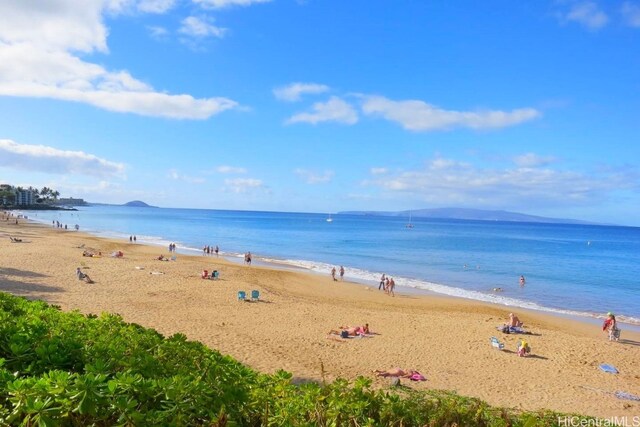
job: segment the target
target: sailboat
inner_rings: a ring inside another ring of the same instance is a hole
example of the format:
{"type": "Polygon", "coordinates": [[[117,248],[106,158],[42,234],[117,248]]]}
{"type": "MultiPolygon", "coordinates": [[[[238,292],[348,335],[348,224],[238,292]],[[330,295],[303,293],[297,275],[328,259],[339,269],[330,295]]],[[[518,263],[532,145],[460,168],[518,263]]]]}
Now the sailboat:
{"type": "Polygon", "coordinates": [[[412,214],[410,210],[409,215],[409,222],[404,226],[407,228],[414,228],[414,225],[412,223],[412,214]]]}
{"type": "Polygon", "coordinates": [[[331,214],[329,214],[328,218],[325,220],[330,223],[333,221],[333,220],[331,216],[331,214]]]}

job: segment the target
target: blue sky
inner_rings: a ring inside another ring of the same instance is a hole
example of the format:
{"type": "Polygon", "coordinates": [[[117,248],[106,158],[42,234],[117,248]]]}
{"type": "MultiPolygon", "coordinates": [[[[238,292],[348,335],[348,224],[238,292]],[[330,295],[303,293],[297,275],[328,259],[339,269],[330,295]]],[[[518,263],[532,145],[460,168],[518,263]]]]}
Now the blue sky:
{"type": "Polygon", "coordinates": [[[164,207],[323,212],[347,210],[398,210],[446,207],[493,209],[640,226],[640,10],[640,1],[591,1],[567,0],[513,1],[229,0],[37,0],[0,3],[0,183],[58,189],[62,194],[97,202],[122,203],[136,199],[164,207]]]}

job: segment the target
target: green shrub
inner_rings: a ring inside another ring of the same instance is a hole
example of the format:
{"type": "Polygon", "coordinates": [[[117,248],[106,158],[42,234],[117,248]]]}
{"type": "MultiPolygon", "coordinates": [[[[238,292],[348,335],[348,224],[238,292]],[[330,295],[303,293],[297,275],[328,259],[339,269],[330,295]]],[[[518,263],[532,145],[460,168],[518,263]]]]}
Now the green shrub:
{"type": "Polygon", "coordinates": [[[53,306],[0,293],[0,424],[30,426],[352,426],[544,426],[557,424],[558,414],[552,412],[526,413],[491,407],[481,400],[463,397],[447,391],[417,391],[402,387],[391,390],[373,389],[371,380],[362,377],[350,383],[342,378],[328,384],[308,383],[295,385],[289,372],[280,371],[272,375],[260,374],[232,359],[178,334],[166,338],[153,330],[126,323],[118,315],[85,316],[77,312],[66,313],[53,306]]]}

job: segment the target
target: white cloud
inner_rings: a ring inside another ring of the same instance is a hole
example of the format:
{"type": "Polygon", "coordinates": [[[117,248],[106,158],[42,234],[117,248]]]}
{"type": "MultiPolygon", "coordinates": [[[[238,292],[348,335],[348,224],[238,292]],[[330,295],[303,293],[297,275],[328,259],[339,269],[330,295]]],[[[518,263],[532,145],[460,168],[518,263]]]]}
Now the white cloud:
{"type": "Polygon", "coordinates": [[[171,169],[168,173],[169,178],[177,181],[181,181],[193,184],[201,184],[205,182],[205,179],[200,177],[194,177],[182,174],[177,170],[175,169],[171,169]]]}
{"type": "Polygon", "coordinates": [[[286,86],[280,87],[273,90],[273,94],[277,99],[285,101],[292,102],[300,100],[303,94],[317,94],[324,93],[330,90],[328,86],[320,84],[310,83],[292,83],[286,86]]]}
{"type": "Polygon", "coordinates": [[[224,98],[207,98],[197,99],[187,94],[173,95],[154,90],[151,86],[133,77],[125,70],[108,70],[100,65],[84,61],[77,53],[108,52],[106,40],[108,31],[103,22],[103,14],[122,10],[128,2],[124,0],[107,2],[100,0],[88,0],[81,2],[73,0],[51,0],[36,7],[33,2],[0,2],[0,96],[46,98],[84,103],[111,111],[180,119],[206,119],[213,115],[238,106],[235,101],[224,98]]]}
{"type": "Polygon", "coordinates": [[[228,174],[243,174],[247,172],[248,171],[244,168],[240,167],[236,167],[225,165],[221,165],[216,168],[217,173],[228,174]]]}
{"type": "Polygon", "coordinates": [[[301,123],[307,123],[316,124],[322,122],[332,121],[347,124],[355,124],[358,120],[358,115],[354,108],[349,104],[340,98],[333,96],[326,102],[320,102],[313,104],[312,108],[313,112],[309,113],[300,113],[293,116],[286,121],[286,124],[301,123]]]}
{"type": "Polygon", "coordinates": [[[498,169],[482,168],[468,163],[441,158],[435,158],[426,163],[425,167],[418,170],[391,172],[383,177],[366,181],[364,185],[377,187],[385,192],[396,194],[401,193],[410,198],[438,206],[454,205],[458,206],[491,207],[508,206],[513,209],[534,204],[539,207],[569,205],[579,206],[607,197],[611,193],[619,190],[638,188],[637,174],[614,171],[596,171],[589,174],[575,171],[561,170],[542,167],[522,167],[498,169]]]}
{"type": "Polygon", "coordinates": [[[114,162],[80,151],[66,151],[42,145],[32,145],[20,144],[8,139],[0,139],[0,167],[19,169],[35,172],[54,174],[78,174],[105,178],[110,177],[124,177],[125,166],[121,163],[114,162]]]}
{"type": "Polygon", "coordinates": [[[330,182],[334,175],[335,175],[334,171],[328,170],[321,173],[316,172],[298,168],[294,170],[294,174],[295,174],[304,180],[307,184],[314,184],[325,183],[330,182]]]}
{"type": "Polygon", "coordinates": [[[592,30],[597,30],[607,25],[609,19],[606,13],[600,10],[597,4],[591,1],[585,1],[583,2],[579,2],[572,5],[570,10],[563,16],[563,19],[581,24],[592,30]]]}
{"type": "Polygon", "coordinates": [[[640,5],[634,3],[629,1],[623,3],[621,11],[624,19],[627,25],[638,28],[640,25],[640,5]]]}
{"type": "Polygon", "coordinates": [[[250,178],[237,178],[233,179],[224,179],[225,188],[235,193],[246,193],[257,190],[264,190],[265,187],[262,180],[250,178]]]}
{"type": "Polygon", "coordinates": [[[191,16],[182,20],[179,32],[191,37],[202,38],[213,37],[222,38],[226,32],[225,28],[218,27],[209,23],[206,18],[202,18],[191,16]]]}
{"type": "Polygon", "coordinates": [[[166,37],[170,34],[166,28],[159,26],[146,26],[147,30],[148,30],[151,37],[158,40],[166,37]]]}
{"type": "Polygon", "coordinates": [[[138,10],[142,12],[162,14],[173,8],[177,0],[140,0],[137,6],[138,10]]]}
{"type": "Polygon", "coordinates": [[[379,175],[386,174],[388,171],[388,169],[383,167],[374,167],[370,169],[370,173],[373,175],[379,175]]]}
{"type": "Polygon", "coordinates": [[[538,117],[542,114],[533,108],[518,109],[506,112],[493,110],[485,111],[465,111],[445,110],[418,100],[394,101],[381,96],[368,96],[363,98],[362,109],[364,114],[375,116],[380,116],[388,120],[399,123],[405,129],[415,131],[427,131],[442,130],[457,127],[466,127],[474,129],[481,129],[498,128],[515,125],[538,117]]]}
{"type": "Polygon", "coordinates": [[[215,8],[217,9],[222,8],[234,6],[248,6],[255,3],[266,3],[272,0],[192,0],[196,3],[204,7],[215,8]]]}
{"type": "Polygon", "coordinates": [[[521,167],[531,167],[546,166],[550,164],[554,163],[558,160],[552,156],[541,156],[534,153],[527,153],[522,155],[516,156],[514,159],[514,163],[521,167]]]}

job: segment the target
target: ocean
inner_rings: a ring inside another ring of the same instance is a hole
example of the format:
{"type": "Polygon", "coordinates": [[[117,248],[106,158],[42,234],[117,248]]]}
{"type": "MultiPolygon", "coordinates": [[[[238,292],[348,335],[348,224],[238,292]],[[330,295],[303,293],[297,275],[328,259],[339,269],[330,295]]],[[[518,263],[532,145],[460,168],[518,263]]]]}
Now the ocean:
{"type": "Polygon", "coordinates": [[[254,261],[303,269],[328,275],[332,267],[345,266],[345,279],[377,287],[382,272],[394,278],[397,291],[429,292],[560,314],[596,319],[612,311],[621,322],[640,326],[640,227],[505,222],[412,218],[413,228],[405,227],[408,218],[347,215],[332,215],[330,223],[326,214],[131,207],[94,205],[71,211],[24,211],[30,219],[49,224],[58,220],[72,230],[77,223],[81,230],[95,235],[129,241],[129,235],[135,235],[138,242],[160,246],[159,253],[168,253],[168,243],[175,242],[180,253],[201,254],[205,245],[220,246],[220,255],[239,262],[245,252],[251,251],[254,261]],[[526,277],[526,286],[519,286],[520,274],[526,277]]]}

